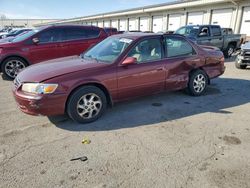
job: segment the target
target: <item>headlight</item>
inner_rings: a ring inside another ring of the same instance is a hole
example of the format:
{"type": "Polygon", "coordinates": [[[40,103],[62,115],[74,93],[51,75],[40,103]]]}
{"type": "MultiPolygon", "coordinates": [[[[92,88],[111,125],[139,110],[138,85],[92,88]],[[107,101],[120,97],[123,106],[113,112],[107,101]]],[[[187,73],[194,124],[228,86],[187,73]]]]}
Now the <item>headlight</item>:
{"type": "Polygon", "coordinates": [[[35,83],[24,83],[22,86],[22,91],[30,93],[39,94],[50,94],[54,92],[58,86],[58,84],[51,84],[35,83]]]}

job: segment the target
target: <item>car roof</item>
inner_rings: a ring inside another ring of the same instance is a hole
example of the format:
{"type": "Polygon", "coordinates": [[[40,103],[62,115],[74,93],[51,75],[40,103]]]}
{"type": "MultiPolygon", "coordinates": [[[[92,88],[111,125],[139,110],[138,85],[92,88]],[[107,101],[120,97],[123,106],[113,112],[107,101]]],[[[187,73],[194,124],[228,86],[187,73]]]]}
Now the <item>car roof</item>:
{"type": "Polygon", "coordinates": [[[61,28],[66,27],[77,27],[92,28],[96,28],[103,29],[96,26],[86,25],[72,24],[59,24],[61,25],[57,24],[59,25],[55,24],[57,25],[50,25],[38,27],[39,29],[44,30],[42,29],[53,28],[58,28],[63,27],[61,28]]]}
{"type": "Polygon", "coordinates": [[[186,38],[182,35],[176,34],[169,34],[153,33],[147,33],[140,32],[136,33],[129,33],[119,34],[111,36],[111,37],[118,38],[126,38],[130,39],[135,40],[142,38],[150,37],[159,36],[178,36],[184,38],[186,38]]]}

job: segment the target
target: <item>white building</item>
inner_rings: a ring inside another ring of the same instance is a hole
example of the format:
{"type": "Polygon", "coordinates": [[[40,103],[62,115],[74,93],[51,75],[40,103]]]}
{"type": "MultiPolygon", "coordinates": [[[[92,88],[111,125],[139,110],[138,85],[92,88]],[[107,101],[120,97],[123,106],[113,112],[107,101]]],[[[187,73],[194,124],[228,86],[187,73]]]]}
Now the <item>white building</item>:
{"type": "Polygon", "coordinates": [[[57,19],[58,20],[54,19],[10,19],[6,18],[4,19],[0,19],[0,28],[11,27],[26,27],[30,28],[37,24],[41,24],[49,22],[54,22],[59,20],[57,19]]]}
{"type": "Polygon", "coordinates": [[[93,25],[101,27],[115,27],[122,31],[136,30],[147,31],[151,31],[155,32],[168,30],[173,31],[180,27],[185,25],[208,24],[212,24],[221,25],[221,27],[229,27],[233,29],[235,33],[242,33],[250,36],[250,0],[183,0],[181,1],[177,1],[170,3],[161,4],[132,9],[101,14],[83,17],[62,20],[55,22],[50,22],[42,24],[38,24],[37,26],[49,24],[84,24],[93,25]]]}

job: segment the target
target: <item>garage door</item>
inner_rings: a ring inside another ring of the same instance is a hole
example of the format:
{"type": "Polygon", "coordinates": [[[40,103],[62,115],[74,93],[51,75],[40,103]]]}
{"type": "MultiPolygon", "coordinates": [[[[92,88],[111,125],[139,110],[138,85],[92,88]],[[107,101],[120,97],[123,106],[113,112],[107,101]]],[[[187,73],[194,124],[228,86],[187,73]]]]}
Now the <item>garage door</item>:
{"type": "Polygon", "coordinates": [[[136,19],[129,19],[129,31],[137,30],[136,21],[136,19]]]}
{"type": "Polygon", "coordinates": [[[178,29],[179,27],[180,29],[181,23],[181,16],[183,15],[177,14],[175,15],[169,15],[169,19],[168,28],[169,31],[174,31],[178,29]]]}
{"type": "Polygon", "coordinates": [[[112,28],[118,28],[118,21],[116,20],[112,20],[111,25],[112,28]]]}
{"type": "Polygon", "coordinates": [[[242,21],[241,28],[241,32],[239,33],[246,34],[248,35],[246,36],[250,36],[250,7],[245,7],[244,9],[242,21]]]}
{"type": "Polygon", "coordinates": [[[110,21],[104,21],[104,27],[110,27],[110,21]]]}
{"type": "Polygon", "coordinates": [[[163,17],[161,16],[154,16],[153,19],[153,32],[157,33],[158,32],[163,31],[163,17]]]}
{"type": "Polygon", "coordinates": [[[144,18],[140,18],[140,29],[138,30],[143,31],[149,31],[150,30],[149,25],[149,18],[145,17],[144,18]]]}
{"type": "Polygon", "coordinates": [[[94,26],[97,26],[97,22],[92,22],[93,27],[94,26]]]}
{"type": "Polygon", "coordinates": [[[203,23],[203,12],[191,12],[193,13],[188,13],[188,20],[187,24],[190,25],[202,25],[203,23]]]}
{"type": "Polygon", "coordinates": [[[127,31],[127,20],[120,20],[120,29],[118,30],[123,31],[127,31]]]}
{"type": "Polygon", "coordinates": [[[98,27],[103,27],[103,21],[98,21],[98,27]]]}
{"type": "Polygon", "coordinates": [[[220,10],[213,10],[212,15],[212,22],[210,23],[217,25],[221,25],[219,26],[224,27],[226,28],[230,27],[232,16],[232,9],[222,9],[220,10]]]}

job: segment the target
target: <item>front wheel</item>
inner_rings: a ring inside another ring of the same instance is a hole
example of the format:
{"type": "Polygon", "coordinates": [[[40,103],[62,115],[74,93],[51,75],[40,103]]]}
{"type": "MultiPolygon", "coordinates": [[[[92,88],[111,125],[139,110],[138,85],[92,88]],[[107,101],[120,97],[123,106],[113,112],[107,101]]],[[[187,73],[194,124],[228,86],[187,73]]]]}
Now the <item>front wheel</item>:
{"type": "Polygon", "coordinates": [[[192,73],[191,73],[188,84],[187,90],[190,95],[195,96],[199,96],[203,94],[204,94],[205,91],[208,83],[208,78],[205,72],[201,70],[197,70],[192,73]]]}
{"type": "Polygon", "coordinates": [[[242,65],[236,62],[235,65],[236,68],[239,69],[246,69],[247,65],[242,65]]]}
{"type": "Polygon", "coordinates": [[[107,100],[105,95],[103,91],[100,89],[94,86],[83,86],[74,92],[70,97],[67,104],[67,112],[71,119],[79,123],[89,123],[94,121],[98,119],[104,112],[107,107],[107,100]]]}
{"type": "Polygon", "coordinates": [[[11,57],[4,60],[4,62],[2,64],[1,69],[4,75],[8,77],[10,79],[14,79],[21,70],[28,66],[28,64],[22,59],[18,57],[11,57]]]}

